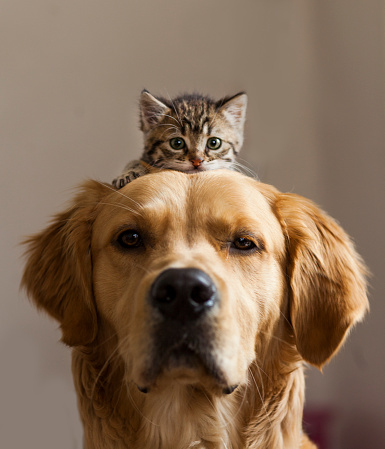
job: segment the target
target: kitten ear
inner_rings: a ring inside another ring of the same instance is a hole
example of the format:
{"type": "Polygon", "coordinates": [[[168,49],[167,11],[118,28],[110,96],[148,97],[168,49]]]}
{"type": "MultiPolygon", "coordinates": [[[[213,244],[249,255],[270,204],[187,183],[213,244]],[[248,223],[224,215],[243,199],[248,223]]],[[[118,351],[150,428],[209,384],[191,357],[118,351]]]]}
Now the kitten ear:
{"type": "Polygon", "coordinates": [[[238,129],[239,132],[243,133],[243,130],[246,117],[247,100],[247,96],[245,92],[241,92],[229,98],[225,98],[217,103],[219,111],[222,112],[231,125],[238,129]]]}
{"type": "Polygon", "coordinates": [[[141,130],[146,132],[153,128],[154,126],[158,124],[161,118],[169,108],[163,103],[152,95],[146,90],[143,90],[141,94],[140,101],[140,110],[141,130]]]}

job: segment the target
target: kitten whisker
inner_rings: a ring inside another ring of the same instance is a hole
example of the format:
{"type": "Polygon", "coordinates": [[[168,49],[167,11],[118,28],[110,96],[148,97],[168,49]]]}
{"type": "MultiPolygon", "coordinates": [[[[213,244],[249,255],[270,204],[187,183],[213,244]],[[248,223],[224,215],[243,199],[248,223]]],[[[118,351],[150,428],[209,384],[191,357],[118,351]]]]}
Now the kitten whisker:
{"type": "MultiPolygon", "coordinates": [[[[147,117],[152,118],[157,118],[162,116],[166,116],[174,119],[179,125],[179,122],[173,117],[166,114],[155,114],[147,117]]],[[[174,124],[168,123],[164,123],[162,124],[156,124],[156,127],[161,126],[172,126],[176,127],[176,125],[174,124]]]]}
{"type": "Polygon", "coordinates": [[[130,212],[136,215],[137,215],[141,216],[142,215],[138,212],[128,207],[121,204],[115,203],[111,203],[101,202],[98,204],[112,206],[121,208],[130,212]]]}
{"type": "Polygon", "coordinates": [[[163,124],[159,124],[155,126],[157,127],[164,126],[167,126],[171,128],[176,128],[174,129],[179,130],[179,128],[175,125],[167,123],[163,124]]]}
{"type": "Polygon", "coordinates": [[[135,200],[121,192],[122,191],[118,190],[111,186],[105,183],[99,182],[101,181],[95,181],[102,186],[103,186],[110,190],[114,193],[118,194],[126,198],[136,205],[140,208],[141,208],[142,210],[143,206],[135,200]]]}
{"type": "Polygon", "coordinates": [[[172,136],[177,135],[181,134],[180,133],[179,130],[175,127],[171,127],[170,125],[170,127],[164,130],[160,137],[160,139],[163,139],[164,134],[168,132],[171,132],[174,128],[175,132],[174,130],[171,135],[169,137],[172,135],[172,136]]]}
{"type": "Polygon", "coordinates": [[[182,122],[177,110],[173,101],[168,91],[166,91],[172,105],[175,113],[176,113],[177,117],[178,117],[179,123],[182,129],[183,126],[183,122],[182,122]]]}
{"type": "Polygon", "coordinates": [[[166,114],[162,114],[162,116],[166,116],[174,120],[179,124],[178,120],[174,117],[170,115],[166,114]]]}
{"type": "Polygon", "coordinates": [[[257,174],[251,169],[242,164],[237,161],[233,161],[232,164],[233,168],[237,171],[253,178],[257,180],[259,179],[257,174]]]}

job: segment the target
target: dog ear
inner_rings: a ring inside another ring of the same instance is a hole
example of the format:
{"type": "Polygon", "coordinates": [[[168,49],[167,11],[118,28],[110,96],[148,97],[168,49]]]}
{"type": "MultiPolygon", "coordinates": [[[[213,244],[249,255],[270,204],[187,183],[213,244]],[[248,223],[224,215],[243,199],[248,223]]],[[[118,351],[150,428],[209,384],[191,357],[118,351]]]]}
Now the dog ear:
{"type": "Polygon", "coordinates": [[[304,360],[318,367],[326,363],[339,348],[351,326],[362,319],[368,308],[365,277],[367,271],[348,236],[334,220],[305,198],[291,194],[278,194],[277,210],[287,239],[289,288],[290,296],[290,319],[293,327],[297,348],[304,360]]]}
{"type": "Polygon", "coordinates": [[[106,186],[95,181],[88,181],[75,198],[71,206],[65,211],[56,215],[51,225],[46,229],[38,234],[31,237],[24,242],[27,246],[26,256],[28,257],[22,280],[22,285],[37,307],[45,310],[61,324],[62,336],[62,341],[70,346],[85,345],[93,341],[97,333],[97,317],[94,303],[92,287],[91,232],[97,204],[106,193],[106,186]]]}

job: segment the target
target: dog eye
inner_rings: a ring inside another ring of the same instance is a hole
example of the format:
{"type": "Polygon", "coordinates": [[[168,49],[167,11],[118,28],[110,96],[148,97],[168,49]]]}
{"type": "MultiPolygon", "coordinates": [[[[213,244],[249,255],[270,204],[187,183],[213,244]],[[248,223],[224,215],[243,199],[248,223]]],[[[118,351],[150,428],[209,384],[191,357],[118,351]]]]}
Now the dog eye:
{"type": "Polygon", "coordinates": [[[240,237],[238,238],[232,242],[232,247],[243,251],[249,251],[257,247],[255,243],[251,240],[245,237],[240,237]]]}
{"type": "Polygon", "coordinates": [[[142,241],[140,236],[138,232],[134,230],[126,230],[119,234],[118,239],[117,237],[117,242],[122,248],[126,249],[138,247],[142,245],[142,241]]]}
{"type": "Polygon", "coordinates": [[[261,239],[256,236],[251,237],[247,236],[240,236],[230,242],[229,248],[231,252],[247,255],[245,254],[262,253],[265,249],[265,245],[262,239],[261,239]]]}

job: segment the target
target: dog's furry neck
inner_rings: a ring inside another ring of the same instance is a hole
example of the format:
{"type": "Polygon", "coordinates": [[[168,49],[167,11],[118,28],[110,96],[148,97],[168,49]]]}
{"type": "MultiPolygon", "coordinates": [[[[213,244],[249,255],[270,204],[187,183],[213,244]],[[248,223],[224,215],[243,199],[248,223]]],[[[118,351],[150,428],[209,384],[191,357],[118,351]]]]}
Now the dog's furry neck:
{"type": "MultiPolygon", "coordinates": [[[[236,449],[252,448],[277,449],[292,449],[300,447],[304,386],[303,373],[297,362],[289,366],[282,362],[279,371],[253,365],[250,369],[249,386],[239,387],[232,395],[215,396],[204,390],[189,386],[175,385],[165,390],[160,390],[146,394],[140,393],[134,384],[127,385],[124,379],[124,368],[118,357],[108,363],[106,355],[101,356],[101,347],[96,345],[97,350],[89,351],[84,347],[73,350],[73,366],[74,380],[78,396],[78,402],[85,433],[85,449],[122,449],[135,448],[148,449],[161,448],[236,449]],[[267,377],[264,372],[281,373],[273,379],[267,377]]],[[[281,360],[286,358],[283,353],[281,360]]]]}

